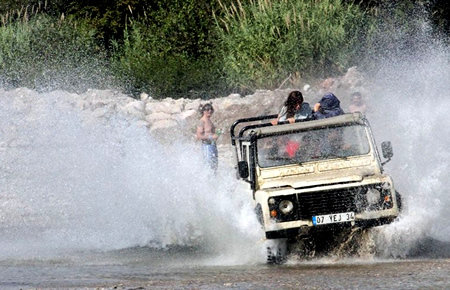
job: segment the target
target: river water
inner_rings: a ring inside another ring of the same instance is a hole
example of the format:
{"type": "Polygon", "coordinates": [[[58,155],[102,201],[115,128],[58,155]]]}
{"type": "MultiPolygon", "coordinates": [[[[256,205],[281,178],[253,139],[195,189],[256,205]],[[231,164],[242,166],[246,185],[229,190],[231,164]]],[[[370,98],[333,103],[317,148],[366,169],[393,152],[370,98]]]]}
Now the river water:
{"type": "Polygon", "coordinates": [[[236,265],[224,265],[213,259],[206,257],[203,253],[190,249],[174,249],[162,251],[146,248],[134,248],[105,252],[82,252],[54,259],[42,260],[3,260],[0,264],[0,285],[2,289],[35,288],[104,288],[135,289],[140,287],[148,289],[249,289],[410,289],[449,289],[450,259],[415,258],[397,259],[379,259],[355,258],[339,259],[330,257],[305,261],[291,261],[283,265],[271,266],[263,263],[236,265]]]}
{"type": "Polygon", "coordinates": [[[337,253],[305,259],[292,255],[284,265],[270,266],[265,264],[265,244],[261,239],[263,234],[254,215],[248,199],[237,182],[231,164],[222,161],[217,176],[208,173],[201,162],[198,145],[174,136],[172,144],[161,144],[142,128],[118,114],[104,119],[93,119],[57,92],[36,94],[27,90],[4,91],[0,89],[0,288],[82,288],[86,287],[131,288],[238,288],[242,289],[289,288],[297,289],[354,288],[421,288],[450,289],[450,181],[449,177],[450,151],[450,72],[448,48],[436,45],[424,53],[389,62],[374,78],[370,93],[368,117],[372,124],[378,144],[385,140],[393,141],[394,159],[385,166],[386,172],[393,176],[397,189],[402,193],[405,208],[399,219],[392,224],[374,229],[365,234],[360,251],[356,254],[337,253]]]}

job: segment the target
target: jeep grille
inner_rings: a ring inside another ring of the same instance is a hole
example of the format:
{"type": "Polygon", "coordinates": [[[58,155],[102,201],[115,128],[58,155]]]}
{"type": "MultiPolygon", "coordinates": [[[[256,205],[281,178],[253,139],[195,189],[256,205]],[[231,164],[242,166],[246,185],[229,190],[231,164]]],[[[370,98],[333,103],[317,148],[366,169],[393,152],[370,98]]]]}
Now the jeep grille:
{"type": "Polygon", "coordinates": [[[372,184],[372,185],[356,187],[329,190],[313,192],[299,193],[291,195],[271,197],[275,200],[272,204],[269,204],[269,210],[278,209],[280,202],[284,200],[289,200],[293,202],[294,207],[292,212],[286,215],[280,214],[275,218],[278,222],[282,222],[298,220],[311,220],[312,216],[339,213],[347,212],[351,211],[356,213],[360,213],[366,211],[380,210],[385,209],[392,208],[392,196],[389,187],[383,188],[382,184],[372,184]],[[377,189],[381,193],[379,199],[375,204],[369,205],[366,196],[369,188],[377,189]],[[387,200],[385,197],[389,197],[387,200]]]}
{"type": "Polygon", "coordinates": [[[300,219],[310,219],[316,215],[321,215],[333,213],[339,213],[352,211],[357,213],[357,208],[355,203],[357,192],[357,190],[351,190],[347,189],[328,191],[314,192],[298,194],[299,210],[298,214],[300,219]]]}

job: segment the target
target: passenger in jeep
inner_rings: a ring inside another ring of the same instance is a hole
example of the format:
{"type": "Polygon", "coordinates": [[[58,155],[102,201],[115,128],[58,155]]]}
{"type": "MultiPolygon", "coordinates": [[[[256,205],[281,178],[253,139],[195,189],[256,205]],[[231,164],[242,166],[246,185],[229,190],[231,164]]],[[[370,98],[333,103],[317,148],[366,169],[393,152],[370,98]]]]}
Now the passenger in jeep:
{"type": "Polygon", "coordinates": [[[342,130],[339,129],[341,128],[336,128],[332,130],[324,130],[323,132],[324,134],[320,144],[321,154],[324,156],[337,155],[341,155],[340,151],[341,152],[344,145],[343,138],[343,134],[342,130]]]}
{"type": "Polygon", "coordinates": [[[312,110],[308,102],[304,102],[303,94],[299,91],[291,91],[288,97],[280,111],[276,120],[271,121],[272,125],[276,125],[280,122],[288,120],[290,124],[295,122],[295,120],[311,118],[312,116],[312,110]]]}
{"type": "Polygon", "coordinates": [[[295,159],[299,162],[303,162],[310,161],[316,159],[320,157],[320,141],[317,137],[312,134],[305,134],[302,138],[300,146],[295,155],[295,159]]]}
{"type": "Polygon", "coordinates": [[[319,102],[315,104],[313,111],[313,118],[316,119],[322,119],[336,116],[344,114],[344,112],[340,106],[340,102],[338,98],[332,93],[326,93],[319,102]]]}
{"type": "Polygon", "coordinates": [[[362,97],[362,94],[359,92],[355,92],[351,94],[352,100],[352,101],[349,107],[348,108],[350,113],[359,112],[365,114],[367,110],[367,106],[362,97]]]}

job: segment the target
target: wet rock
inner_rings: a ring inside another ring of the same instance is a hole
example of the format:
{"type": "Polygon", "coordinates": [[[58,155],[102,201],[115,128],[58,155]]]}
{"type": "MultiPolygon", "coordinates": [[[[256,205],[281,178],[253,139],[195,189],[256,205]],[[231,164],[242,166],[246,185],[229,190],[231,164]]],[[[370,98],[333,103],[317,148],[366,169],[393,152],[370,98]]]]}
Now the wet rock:
{"type": "Polygon", "coordinates": [[[185,105],[184,109],[187,110],[193,110],[197,111],[200,104],[204,102],[201,102],[201,100],[197,99],[193,100],[191,100],[185,104],[185,105]]]}
{"type": "Polygon", "coordinates": [[[147,103],[145,109],[146,113],[151,114],[149,113],[159,112],[163,112],[169,114],[176,114],[181,112],[181,108],[180,104],[178,104],[172,101],[173,102],[167,102],[167,100],[163,100],[159,102],[155,102],[147,103]]]}
{"type": "Polygon", "coordinates": [[[135,122],[135,126],[136,125],[139,127],[144,127],[149,128],[150,126],[149,122],[148,122],[144,120],[139,120],[135,122]]]}
{"type": "Polygon", "coordinates": [[[155,122],[155,121],[171,119],[172,118],[171,116],[173,115],[163,112],[153,112],[155,113],[151,113],[145,116],[145,120],[151,123],[155,122]]]}
{"type": "Polygon", "coordinates": [[[135,100],[137,101],[132,101],[128,103],[121,108],[121,111],[125,113],[127,115],[134,117],[138,119],[145,119],[145,103],[142,101],[135,100]]]}
{"type": "Polygon", "coordinates": [[[190,121],[197,118],[198,116],[197,111],[195,110],[190,109],[182,112],[178,115],[178,118],[183,121],[190,121]]]}
{"type": "Polygon", "coordinates": [[[158,120],[152,123],[150,130],[152,132],[164,130],[165,131],[171,129],[169,130],[174,130],[176,126],[177,128],[178,123],[174,120],[158,120]]]}
{"type": "Polygon", "coordinates": [[[140,100],[146,102],[144,101],[148,101],[149,99],[149,95],[147,93],[143,92],[140,94],[140,100]]]}
{"type": "Polygon", "coordinates": [[[181,98],[181,99],[166,98],[161,100],[155,100],[143,91],[137,100],[120,92],[112,90],[88,90],[82,94],[77,94],[60,91],[55,91],[48,94],[42,94],[26,88],[19,88],[9,92],[0,88],[0,94],[7,97],[10,92],[14,97],[18,95],[22,98],[14,98],[15,106],[21,111],[32,110],[45,112],[48,108],[48,103],[42,98],[64,99],[68,106],[82,111],[87,116],[100,119],[107,119],[112,115],[119,112],[140,126],[149,128],[149,132],[153,135],[163,136],[168,131],[178,136],[185,135],[194,137],[199,118],[198,109],[199,105],[209,102],[213,104],[215,111],[212,117],[213,122],[216,126],[224,131],[224,135],[219,140],[219,144],[229,144],[228,132],[231,125],[236,119],[261,115],[277,114],[287,97],[290,91],[298,89],[304,94],[305,100],[312,105],[320,99],[322,93],[326,91],[332,91],[338,96],[344,108],[348,105],[348,100],[351,92],[358,90],[364,93],[364,80],[363,76],[356,67],[351,67],[342,77],[335,77],[303,85],[302,89],[296,88],[279,89],[274,91],[264,90],[256,90],[253,94],[245,96],[238,94],[232,94],[218,98],[206,100],[181,98]]]}
{"type": "Polygon", "coordinates": [[[109,113],[109,112],[108,108],[104,107],[100,107],[95,109],[94,109],[92,113],[92,116],[96,118],[102,118],[106,117],[109,113]]]}
{"type": "Polygon", "coordinates": [[[180,134],[180,128],[175,120],[159,120],[150,125],[150,132],[153,136],[157,138],[159,142],[164,143],[168,142],[172,142],[177,139],[180,134]]]}
{"type": "Polygon", "coordinates": [[[364,79],[363,75],[358,71],[356,66],[349,68],[346,74],[342,77],[340,81],[342,86],[351,90],[356,88],[362,86],[364,79]]]}

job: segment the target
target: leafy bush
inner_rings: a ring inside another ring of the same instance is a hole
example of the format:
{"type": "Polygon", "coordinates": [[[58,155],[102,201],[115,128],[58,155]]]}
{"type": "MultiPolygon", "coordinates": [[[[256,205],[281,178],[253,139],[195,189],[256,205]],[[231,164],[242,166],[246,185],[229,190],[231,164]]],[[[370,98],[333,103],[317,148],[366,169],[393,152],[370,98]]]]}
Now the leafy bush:
{"type": "Polygon", "coordinates": [[[202,6],[208,2],[188,1],[183,2],[175,1],[157,1],[159,6],[142,16],[131,19],[125,30],[123,41],[113,41],[112,66],[116,74],[121,81],[126,84],[127,90],[135,95],[142,91],[148,92],[154,97],[170,97],[177,98],[184,97],[191,98],[217,94],[219,90],[223,89],[215,55],[213,51],[213,40],[214,36],[210,33],[215,26],[209,10],[202,6]]]}
{"type": "Polygon", "coordinates": [[[311,79],[342,73],[350,66],[361,65],[375,72],[379,58],[400,57],[412,49],[426,49],[428,39],[422,31],[431,28],[422,20],[431,14],[428,10],[440,8],[440,15],[446,15],[445,3],[438,1],[431,7],[431,1],[370,1],[358,3],[346,0],[204,0],[150,0],[90,1],[55,0],[47,6],[39,1],[8,1],[0,5],[0,52],[0,86],[12,87],[25,86],[36,89],[62,89],[79,91],[88,88],[119,88],[136,96],[144,90],[156,98],[169,97],[204,98],[226,94],[232,91],[247,93],[258,88],[276,89],[286,78],[311,79]],[[25,2],[36,6],[19,7],[25,2]],[[9,9],[16,9],[14,13],[4,13],[9,9]]]}
{"type": "Polygon", "coordinates": [[[92,86],[101,87],[107,85],[105,81],[107,75],[105,52],[97,44],[94,39],[95,30],[85,21],[52,17],[46,14],[39,13],[29,18],[25,12],[22,16],[8,22],[4,20],[4,25],[0,26],[0,84],[7,87],[15,87],[24,86],[35,89],[48,90],[59,88],[64,88],[70,90],[83,90],[92,86]]]}
{"type": "Polygon", "coordinates": [[[331,75],[347,67],[354,61],[360,46],[359,35],[365,30],[364,13],[354,4],[345,4],[339,0],[312,1],[308,0],[283,1],[263,0],[244,2],[238,1],[228,6],[222,5],[223,15],[216,17],[221,43],[224,72],[230,85],[245,88],[273,88],[290,74],[296,74],[302,76],[320,76],[331,75]]]}

